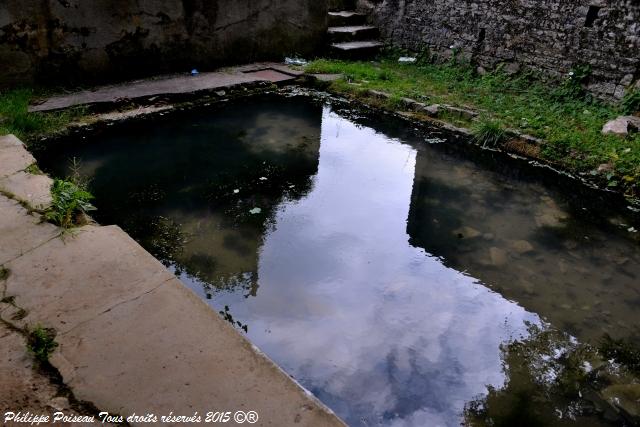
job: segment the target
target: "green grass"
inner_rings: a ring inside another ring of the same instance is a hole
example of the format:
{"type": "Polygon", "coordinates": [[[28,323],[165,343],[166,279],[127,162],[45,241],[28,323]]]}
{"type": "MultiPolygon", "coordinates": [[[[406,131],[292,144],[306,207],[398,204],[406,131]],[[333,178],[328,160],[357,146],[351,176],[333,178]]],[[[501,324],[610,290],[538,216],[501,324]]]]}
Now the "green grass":
{"type": "Polygon", "coordinates": [[[479,144],[485,147],[499,147],[507,140],[507,136],[500,123],[496,121],[487,119],[483,119],[474,125],[472,129],[474,137],[479,144]]]}
{"type": "Polygon", "coordinates": [[[55,332],[51,329],[38,325],[30,331],[28,336],[27,345],[28,350],[30,351],[39,362],[44,363],[48,362],[49,357],[58,345],[54,340],[55,338],[55,332]]]}
{"type": "Polygon", "coordinates": [[[369,89],[388,92],[394,100],[405,96],[428,104],[447,104],[472,108],[480,111],[491,122],[503,129],[515,129],[547,141],[539,154],[542,158],[559,164],[571,171],[589,173],[596,179],[612,187],[619,187],[630,197],[640,197],[640,133],[624,138],[601,134],[602,127],[606,121],[637,108],[637,94],[627,96],[624,105],[612,105],[592,99],[580,90],[579,80],[589,70],[578,70],[572,78],[568,77],[562,84],[554,86],[543,82],[530,72],[508,77],[501,69],[480,76],[469,66],[452,62],[441,64],[422,62],[411,64],[399,64],[395,57],[374,62],[328,60],[320,59],[306,66],[306,72],[342,74],[343,78],[331,83],[330,90],[364,99],[369,89]],[[597,173],[598,166],[608,164],[607,172],[597,173]]]}
{"type": "Polygon", "coordinates": [[[23,88],[0,92],[0,135],[13,134],[27,143],[32,139],[42,135],[46,135],[54,133],[62,129],[70,122],[83,115],[86,111],[82,108],[78,108],[67,110],[63,112],[45,113],[29,113],[27,109],[30,102],[45,94],[29,89],[23,88]]]}

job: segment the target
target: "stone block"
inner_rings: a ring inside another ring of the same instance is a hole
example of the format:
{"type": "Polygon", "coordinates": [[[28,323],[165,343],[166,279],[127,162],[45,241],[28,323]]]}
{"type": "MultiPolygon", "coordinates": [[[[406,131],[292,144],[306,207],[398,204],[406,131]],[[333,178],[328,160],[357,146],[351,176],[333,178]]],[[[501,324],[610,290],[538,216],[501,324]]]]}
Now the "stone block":
{"type": "Polygon", "coordinates": [[[48,176],[40,174],[33,174],[21,171],[11,175],[0,179],[0,189],[5,192],[12,195],[16,199],[26,203],[32,208],[38,210],[42,210],[48,207],[52,201],[50,189],[51,189],[52,181],[48,176]]]}
{"type": "Polygon", "coordinates": [[[41,223],[40,216],[29,214],[27,210],[16,201],[0,195],[0,265],[4,264],[36,248],[59,235],[61,231],[56,227],[47,223],[41,223]]]}

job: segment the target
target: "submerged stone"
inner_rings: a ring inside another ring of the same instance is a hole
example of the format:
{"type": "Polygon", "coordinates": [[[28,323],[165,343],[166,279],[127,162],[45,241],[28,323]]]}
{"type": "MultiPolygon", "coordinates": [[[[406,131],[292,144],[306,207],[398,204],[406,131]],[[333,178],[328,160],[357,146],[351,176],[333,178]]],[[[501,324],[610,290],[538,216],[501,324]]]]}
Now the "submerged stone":
{"type": "Polygon", "coordinates": [[[534,248],[528,241],[524,240],[519,240],[511,242],[511,248],[516,252],[520,254],[525,254],[533,251],[535,249],[534,248]]]}
{"type": "Polygon", "coordinates": [[[640,384],[614,384],[602,390],[601,395],[605,400],[624,411],[628,414],[634,417],[640,417],[640,384]]]}
{"type": "Polygon", "coordinates": [[[506,264],[508,260],[507,257],[507,253],[503,250],[499,248],[495,247],[491,247],[490,250],[490,255],[491,261],[494,266],[502,266],[506,264]]]}
{"type": "Polygon", "coordinates": [[[473,228],[468,226],[464,226],[457,229],[452,232],[457,236],[461,238],[474,238],[480,236],[482,233],[476,229],[473,228]]]}

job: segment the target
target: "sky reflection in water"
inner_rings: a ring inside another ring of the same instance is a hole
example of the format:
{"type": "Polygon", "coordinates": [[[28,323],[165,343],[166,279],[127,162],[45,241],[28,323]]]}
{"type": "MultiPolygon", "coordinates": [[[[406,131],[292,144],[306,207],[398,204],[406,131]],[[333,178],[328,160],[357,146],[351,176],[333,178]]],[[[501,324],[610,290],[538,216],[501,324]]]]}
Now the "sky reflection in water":
{"type": "MultiPolygon", "coordinates": [[[[476,280],[443,265],[440,260],[410,245],[406,229],[414,177],[417,150],[367,128],[360,128],[325,108],[323,112],[319,168],[310,192],[300,200],[286,200],[278,207],[272,226],[265,235],[259,258],[257,297],[245,298],[242,293],[219,293],[213,298],[216,307],[228,305],[233,316],[249,326],[249,338],[298,380],[353,425],[433,426],[458,425],[465,402],[486,391],[486,384],[500,386],[504,382],[499,349],[500,343],[524,332],[523,320],[536,322],[536,317],[483,286],[476,280]]],[[[203,288],[185,275],[183,279],[197,292],[203,288]]]]}

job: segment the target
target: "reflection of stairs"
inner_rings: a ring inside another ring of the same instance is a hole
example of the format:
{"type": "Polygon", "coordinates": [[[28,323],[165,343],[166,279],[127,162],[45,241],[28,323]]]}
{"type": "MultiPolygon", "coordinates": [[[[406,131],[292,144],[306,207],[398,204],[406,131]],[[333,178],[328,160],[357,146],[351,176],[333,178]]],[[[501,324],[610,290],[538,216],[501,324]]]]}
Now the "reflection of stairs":
{"type": "Polygon", "coordinates": [[[330,43],[331,53],[336,56],[350,58],[363,58],[373,56],[378,53],[383,44],[378,39],[379,33],[377,28],[366,24],[366,15],[358,13],[354,11],[342,10],[329,12],[329,25],[328,32],[330,43]]]}

